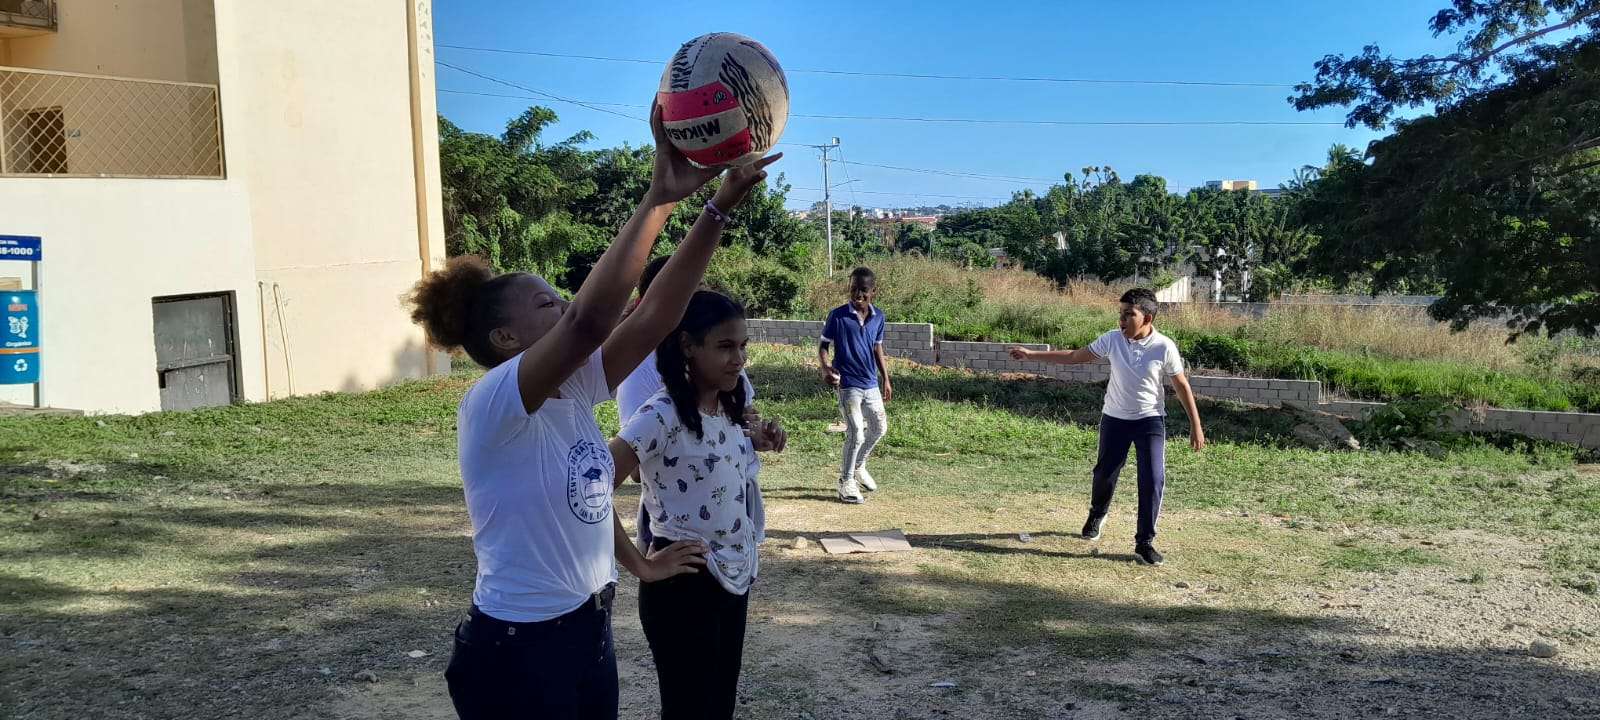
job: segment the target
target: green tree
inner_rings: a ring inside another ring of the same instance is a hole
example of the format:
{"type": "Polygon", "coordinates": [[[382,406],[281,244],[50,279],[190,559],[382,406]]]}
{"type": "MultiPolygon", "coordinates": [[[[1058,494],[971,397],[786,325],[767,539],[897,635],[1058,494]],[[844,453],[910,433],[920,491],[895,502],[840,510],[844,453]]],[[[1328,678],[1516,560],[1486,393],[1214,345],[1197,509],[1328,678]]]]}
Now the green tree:
{"type": "Polygon", "coordinates": [[[1243,190],[1208,189],[1192,190],[1188,196],[1194,242],[1192,255],[1196,269],[1222,279],[1224,291],[1252,302],[1266,301],[1296,284],[1295,268],[1301,265],[1315,243],[1317,237],[1293,221],[1288,203],[1243,190]]]}
{"type": "Polygon", "coordinates": [[[557,119],[553,110],[534,106],[510,122],[501,137],[465,132],[440,116],[440,153],[447,249],[450,254],[482,254],[503,270],[532,271],[554,279],[564,273],[567,254],[574,247],[595,241],[595,229],[573,218],[570,208],[597,190],[588,170],[588,158],[579,146],[592,138],[586,131],[554,145],[540,145],[539,136],[557,119]]]}
{"type": "MultiPolygon", "coordinates": [[[[857,207],[847,211],[835,210],[832,214],[832,226],[835,269],[849,270],[846,266],[863,261],[867,258],[884,255],[890,251],[883,239],[867,220],[862,208],[857,207]]],[[[812,217],[810,224],[820,238],[826,239],[825,217],[812,217]]]]}
{"type": "Polygon", "coordinates": [[[1331,55],[1316,63],[1316,80],[1300,85],[1291,101],[1299,110],[1348,105],[1347,124],[1396,129],[1369,147],[1363,157],[1331,162],[1309,186],[1298,215],[1314,225],[1323,242],[1310,267],[1340,283],[1369,279],[1375,292],[1437,277],[1444,286],[1443,298],[1429,309],[1435,318],[1463,327],[1478,319],[1506,316],[1512,333],[1574,330],[1591,336],[1600,325],[1600,189],[1600,0],[1457,0],[1434,16],[1429,26],[1437,34],[1463,34],[1456,53],[1442,57],[1395,58],[1370,45],[1356,56],[1331,55]],[[1407,120],[1393,119],[1400,110],[1431,105],[1434,113],[1407,120]]]}
{"type": "MultiPolygon", "coordinates": [[[[586,131],[554,145],[541,144],[540,136],[557,118],[553,111],[536,105],[509,122],[501,137],[465,132],[443,117],[439,118],[447,249],[451,255],[482,254],[502,270],[538,272],[560,288],[576,289],[631,214],[650,184],[655,149],[624,146],[591,151],[581,148],[593,138],[586,131]]],[[[724,246],[746,248],[754,259],[730,258],[724,278],[750,282],[755,289],[744,294],[759,308],[783,308],[799,294],[797,273],[811,270],[813,248],[820,244],[820,235],[806,222],[790,217],[783,206],[789,187],[781,176],[759,188],[735,211],[723,235],[724,246]],[[779,297],[793,287],[789,298],[779,297]]],[[[687,232],[720,182],[714,181],[677,207],[657,240],[657,253],[668,253],[687,232]]],[[[730,288],[730,292],[744,292],[747,288],[730,288]]]]}
{"type": "Polygon", "coordinates": [[[894,244],[897,251],[902,252],[917,251],[925,256],[933,254],[935,243],[933,230],[921,224],[907,222],[896,225],[894,244]]]}

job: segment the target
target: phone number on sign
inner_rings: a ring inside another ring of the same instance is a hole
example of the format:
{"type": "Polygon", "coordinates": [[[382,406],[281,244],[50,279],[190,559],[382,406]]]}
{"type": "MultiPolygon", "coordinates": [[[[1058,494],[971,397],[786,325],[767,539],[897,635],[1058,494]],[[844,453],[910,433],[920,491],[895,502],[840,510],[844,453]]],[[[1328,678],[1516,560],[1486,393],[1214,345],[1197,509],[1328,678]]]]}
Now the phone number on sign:
{"type": "Polygon", "coordinates": [[[12,247],[0,246],[0,257],[33,257],[40,252],[38,248],[28,247],[12,247]]]}

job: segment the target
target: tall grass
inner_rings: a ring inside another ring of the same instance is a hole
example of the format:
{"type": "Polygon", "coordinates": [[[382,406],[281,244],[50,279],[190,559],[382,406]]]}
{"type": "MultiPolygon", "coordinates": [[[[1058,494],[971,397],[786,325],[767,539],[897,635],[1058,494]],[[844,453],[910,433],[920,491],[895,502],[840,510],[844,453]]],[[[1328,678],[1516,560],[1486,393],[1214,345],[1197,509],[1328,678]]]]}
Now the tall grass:
{"type": "MultiPolygon", "coordinates": [[[[1504,329],[1483,324],[1458,333],[1430,319],[1421,308],[1356,308],[1344,306],[1284,306],[1256,320],[1210,304],[1192,304],[1165,311],[1157,320],[1162,329],[1177,340],[1194,367],[1258,376],[1322,380],[1338,393],[1364,399],[1433,398],[1464,404],[1555,410],[1600,411],[1600,353],[1585,353],[1585,344],[1529,337],[1509,345],[1504,329]]],[[[1012,270],[969,270],[942,261],[910,257],[877,258],[870,265],[879,279],[877,301],[892,322],[932,322],[945,339],[1002,342],[1044,342],[1060,347],[1081,347],[1116,325],[1117,299],[1125,288],[1083,281],[1061,291],[1049,281],[1030,272],[1012,270]]],[[[813,278],[802,304],[802,317],[818,318],[847,299],[848,272],[829,278],[813,278]]]]}

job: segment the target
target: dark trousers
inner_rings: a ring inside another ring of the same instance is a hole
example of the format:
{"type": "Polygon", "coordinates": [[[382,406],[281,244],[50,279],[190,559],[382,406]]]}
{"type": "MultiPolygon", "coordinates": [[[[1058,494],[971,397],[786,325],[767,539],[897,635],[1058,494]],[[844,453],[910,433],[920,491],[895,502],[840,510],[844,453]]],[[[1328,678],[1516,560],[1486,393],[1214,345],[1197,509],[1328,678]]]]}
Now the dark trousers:
{"type": "MultiPolygon", "coordinates": [[[[640,584],[638,603],[642,627],[654,659],[660,690],[662,720],[732,720],[735,711],[749,596],[729,593],[703,568],[697,573],[680,575],[661,581],[640,584]]],[[[662,547],[672,542],[658,537],[654,544],[662,547]]]]}
{"type": "Polygon", "coordinates": [[[1157,533],[1157,520],[1160,510],[1164,488],[1164,474],[1165,418],[1161,416],[1132,420],[1124,420],[1103,414],[1100,425],[1098,459],[1093,471],[1091,515],[1098,518],[1107,514],[1121,471],[1126,463],[1130,445],[1137,451],[1138,517],[1135,541],[1139,545],[1152,543],[1157,533]]]}
{"type": "Polygon", "coordinates": [[[457,626],[452,657],[445,673],[450,695],[458,716],[464,720],[514,718],[562,720],[616,720],[618,711],[618,680],[611,625],[613,589],[610,585],[579,608],[557,618],[541,622],[515,623],[495,619],[473,607],[467,619],[457,626]]]}

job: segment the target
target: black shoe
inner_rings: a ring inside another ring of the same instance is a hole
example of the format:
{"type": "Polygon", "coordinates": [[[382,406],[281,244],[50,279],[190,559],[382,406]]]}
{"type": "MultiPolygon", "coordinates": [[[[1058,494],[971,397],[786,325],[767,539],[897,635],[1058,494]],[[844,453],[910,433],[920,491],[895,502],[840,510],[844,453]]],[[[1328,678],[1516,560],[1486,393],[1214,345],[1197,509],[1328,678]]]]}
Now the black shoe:
{"type": "Polygon", "coordinates": [[[1134,552],[1142,563],[1154,566],[1159,566],[1163,564],[1165,558],[1151,545],[1146,544],[1137,546],[1134,552]]]}
{"type": "Polygon", "coordinates": [[[1086,540],[1097,540],[1101,535],[1101,529],[1105,519],[1104,515],[1098,516],[1091,514],[1086,521],[1081,532],[1081,536],[1086,540]]]}

